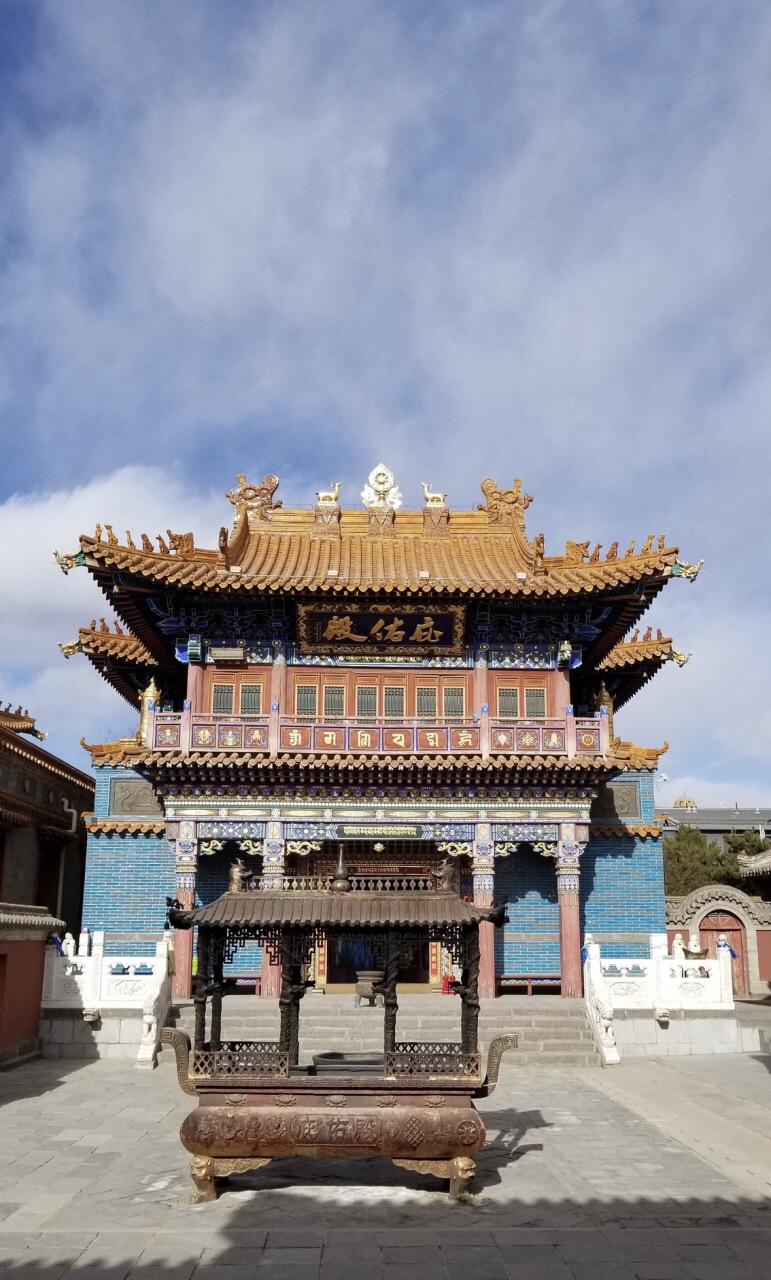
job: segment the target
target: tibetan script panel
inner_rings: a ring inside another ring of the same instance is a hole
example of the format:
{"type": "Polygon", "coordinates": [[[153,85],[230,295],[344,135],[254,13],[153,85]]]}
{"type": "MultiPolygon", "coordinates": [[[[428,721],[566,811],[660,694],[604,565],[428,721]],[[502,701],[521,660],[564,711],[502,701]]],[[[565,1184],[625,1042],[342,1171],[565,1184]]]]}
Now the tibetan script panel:
{"type": "Polygon", "coordinates": [[[462,651],[465,629],[465,605],[379,605],[342,601],[338,603],[326,603],[298,606],[298,636],[300,653],[339,655],[354,654],[423,656],[459,655],[462,651]]]}

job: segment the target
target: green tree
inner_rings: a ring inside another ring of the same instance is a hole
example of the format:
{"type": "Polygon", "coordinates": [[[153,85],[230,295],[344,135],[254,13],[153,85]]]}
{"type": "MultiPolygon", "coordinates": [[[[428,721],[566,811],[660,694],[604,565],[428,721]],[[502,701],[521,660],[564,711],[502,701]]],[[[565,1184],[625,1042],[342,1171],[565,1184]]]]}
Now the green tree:
{"type": "Polygon", "coordinates": [[[708,841],[704,833],[696,828],[680,826],[674,835],[665,837],[663,844],[665,891],[668,896],[684,896],[703,886],[716,883],[722,883],[747,890],[747,881],[741,877],[736,851],[722,848],[716,843],[708,841]]]}

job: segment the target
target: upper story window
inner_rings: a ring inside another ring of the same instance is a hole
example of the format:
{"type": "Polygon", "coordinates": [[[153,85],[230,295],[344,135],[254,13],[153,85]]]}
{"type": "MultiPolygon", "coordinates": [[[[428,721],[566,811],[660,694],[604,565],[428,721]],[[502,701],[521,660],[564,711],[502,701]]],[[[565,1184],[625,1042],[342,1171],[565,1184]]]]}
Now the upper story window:
{"type": "Polygon", "coordinates": [[[526,718],[534,718],[545,717],[546,713],[546,690],[543,688],[525,688],[525,714],[526,718]]]}
{"type": "Polygon", "coordinates": [[[323,692],[323,709],[325,718],[336,718],[343,717],[345,712],[345,688],[341,685],[325,685],[323,692]]]}
{"type": "Polygon", "coordinates": [[[519,692],[518,688],[499,687],[498,692],[498,717],[502,719],[513,719],[518,717],[519,713],[519,692]]]}
{"type": "Polygon", "coordinates": [[[417,686],[416,691],[416,717],[435,721],[437,717],[437,690],[436,686],[417,686]]]}
{"type": "Polygon", "coordinates": [[[403,719],[405,714],[405,691],[404,686],[386,686],[384,689],[384,716],[403,719]]]}
{"type": "Polygon", "coordinates": [[[445,719],[460,718],[464,716],[464,688],[461,686],[445,686],[443,693],[443,710],[445,719]]]}
{"type": "Polygon", "coordinates": [[[318,690],[316,685],[305,685],[299,684],[296,689],[296,712],[298,716],[310,716],[315,717],[317,713],[318,690]]]}
{"type": "Polygon", "coordinates": [[[253,714],[257,715],[261,713],[262,707],[262,686],[259,684],[254,684],[242,683],[240,690],[240,711],[242,715],[253,714]]]}
{"type": "Polygon", "coordinates": [[[233,684],[219,684],[215,683],[213,686],[212,709],[214,714],[232,714],[234,702],[234,688],[233,684]]]}
{"type": "Polygon", "coordinates": [[[371,686],[359,685],[356,689],[356,713],[357,717],[371,718],[377,716],[377,686],[371,686]]]}

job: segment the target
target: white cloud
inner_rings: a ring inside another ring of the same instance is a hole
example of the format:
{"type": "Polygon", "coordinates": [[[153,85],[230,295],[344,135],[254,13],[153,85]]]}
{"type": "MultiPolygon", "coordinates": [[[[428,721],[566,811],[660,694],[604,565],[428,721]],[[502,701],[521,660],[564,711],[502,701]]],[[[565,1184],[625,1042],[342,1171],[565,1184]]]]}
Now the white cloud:
{"type": "Polygon", "coordinates": [[[57,644],[75,639],[79,627],[104,614],[112,621],[112,612],[85,568],[76,568],[64,576],[52,553],[76,550],[80,533],[92,533],[97,523],[111,522],[121,540],[130,528],[138,544],[141,531],[166,536],[166,529],[195,532],[200,544],[214,547],[220,524],[228,523],[233,510],[222,496],[198,492],[156,467],[127,467],[76,488],[13,498],[0,506],[0,598],[4,604],[0,613],[0,698],[28,709],[48,736],[45,746],[83,768],[86,758],[77,742],[82,735],[89,741],[108,741],[136,727],[136,714],[80,654],[65,661],[57,644]]]}
{"type": "Polygon", "coordinates": [[[314,489],[340,478],[346,502],[355,506],[365,475],[381,458],[394,468],[409,506],[417,503],[419,479],[430,480],[462,508],[478,500],[481,478],[522,476],[536,499],[528,523],[557,552],[567,537],[609,543],[662,531],[708,565],[696,586],[671,585],[650,616],[695,656],[682,673],[668,668],[618,719],[623,733],[651,743],[670,736],[675,771],[714,779],[741,775],[764,787],[770,731],[763,645],[771,620],[761,567],[771,558],[766,510],[771,315],[765,278],[771,186],[771,122],[765,97],[771,60],[771,9],[739,1],[728,8],[667,7],[666,21],[609,0],[587,10],[564,0],[534,7],[479,0],[415,14],[414,5],[298,0],[252,6],[176,2],[142,7],[76,0],[39,5],[37,36],[4,98],[6,161],[0,175],[0,230],[6,250],[0,296],[5,328],[0,357],[0,427],[6,435],[4,489],[34,495],[5,504],[1,531],[17,552],[5,566],[9,607],[0,623],[8,680],[35,682],[56,641],[99,612],[83,575],[63,580],[47,557],[67,529],[92,528],[110,496],[117,529],[189,527],[200,519],[209,545],[226,516],[219,496],[238,470],[281,475],[284,502],[310,503],[314,489]]]}

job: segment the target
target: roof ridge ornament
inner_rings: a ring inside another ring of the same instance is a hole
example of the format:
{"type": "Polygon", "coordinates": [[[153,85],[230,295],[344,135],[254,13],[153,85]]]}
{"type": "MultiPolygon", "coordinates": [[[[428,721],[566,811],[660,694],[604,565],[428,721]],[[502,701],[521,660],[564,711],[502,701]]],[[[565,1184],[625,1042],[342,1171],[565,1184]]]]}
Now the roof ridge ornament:
{"type": "Polygon", "coordinates": [[[258,519],[269,521],[272,517],[272,511],[283,506],[281,499],[274,501],[273,497],[279,485],[279,478],[271,473],[265,475],[260,486],[248,485],[245,473],[239,473],[237,477],[238,485],[236,489],[226,492],[225,497],[235,506],[235,521],[244,513],[255,513],[258,519]]]}
{"type": "Polygon", "coordinates": [[[481,489],[486,499],[486,504],[477,504],[477,509],[488,513],[488,525],[511,524],[515,517],[523,536],[525,533],[524,513],[533,501],[533,496],[527,493],[522,494],[522,478],[515,478],[511,488],[503,490],[499,489],[494,479],[486,477],[481,484],[481,489]]]}
{"type": "Polygon", "coordinates": [[[382,463],[377,465],[369,475],[368,482],[364,487],[361,496],[365,507],[370,510],[380,510],[389,509],[395,512],[402,504],[402,495],[395,483],[394,473],[382,463]]]}

